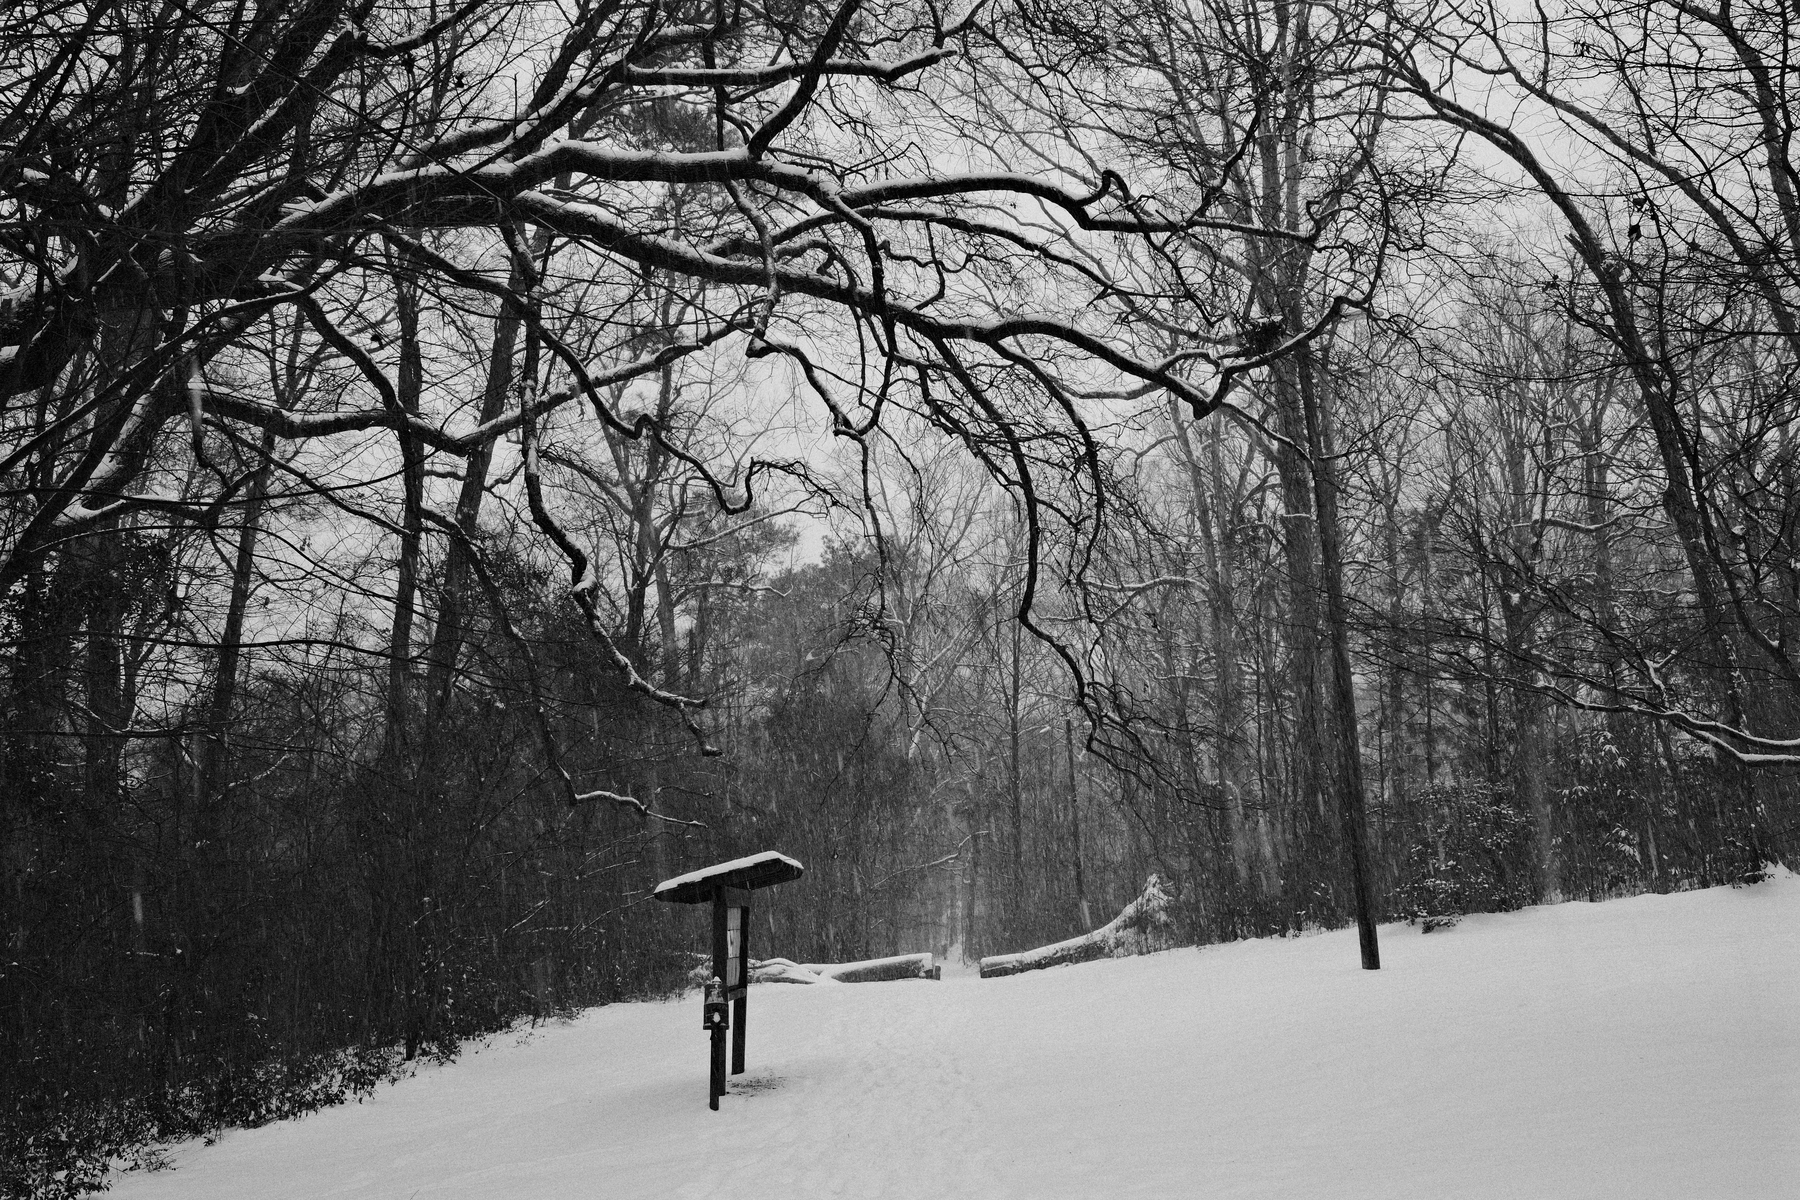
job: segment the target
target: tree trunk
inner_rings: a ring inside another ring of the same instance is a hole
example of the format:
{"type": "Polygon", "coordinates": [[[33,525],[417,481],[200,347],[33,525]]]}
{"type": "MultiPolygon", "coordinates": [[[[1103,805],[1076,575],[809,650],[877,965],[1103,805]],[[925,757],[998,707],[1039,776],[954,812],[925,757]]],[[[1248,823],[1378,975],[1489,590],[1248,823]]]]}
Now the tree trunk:
{"type": "MultiPolygon", "coordinates": [[[[466,635],[472,568],[469,551],[459,539],[451,539],[446,552],[438,616],[427,658],[427,728],[437,730],[449,703],[458,655],[466,635]]],[[[477,422],[493,421],[505,412],[521,320],[511,308],[503,306],[497,315],[477,422]]],[[[456,524],[463,537],[472,541],[477,534],[487,478],[492,462],[492,444],[484,443],[467,456],[455,514],[456,524]]],[[[527,282],[520,264],[514,263],[508,282],[509,290],[517,291],[527,282]]]]}
{"type": "Polygon", "coordinates": [[[1311,347],[1302,347],[1298,352],[1307,411],[1308,442],[1313,462],[1322,571],[1326,591],[1327,627],[1332,648],[1335,719],[1339,752],[1340,811],[1363,969],[1376,971],[1380,966],[1372,872],[1368,855],[1364,787],[1354,685],[1348,646],[1348,622],[1343,583],[1337,473],[1331,415],[1318,385],[1311,386],[1311,347]]]}
{"type": "Polygon", "coordinates": [[[1073,721],[1065,717],[1065,742],[1068,772],[1068,794],[1072,848],[1073,878],[1078,918],[1083,929],[1088,931],[1093,928],[1090,904],[1087,894],[1083,858],[1079,795],[1079,785],[1073,736],[1073,721]]]}
{"type": "Polygon", "coordinates": [[[232,579],[225,623],[222,632],[197,769],[196,796],[200,809],[194,816],[202,828],[196,831],[196,841],[210,837],[212,808],[224,799],[222,775],[228,764],[229,723],[234,702],[241,654],[243,628],[250,594],[255,554],[275,444],[274,434],[264,432],[257,450],[262,459],[249,485],[234,558],[232,579]]]}

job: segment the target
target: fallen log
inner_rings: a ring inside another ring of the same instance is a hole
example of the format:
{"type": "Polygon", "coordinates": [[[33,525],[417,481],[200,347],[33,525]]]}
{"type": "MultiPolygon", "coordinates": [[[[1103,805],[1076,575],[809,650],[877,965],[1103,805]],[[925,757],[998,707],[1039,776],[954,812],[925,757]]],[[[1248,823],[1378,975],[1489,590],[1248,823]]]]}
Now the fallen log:
{"type": "Polygon", "coordinates": [[[937,980],[941,975],[941,968],[934,963],[934,956],[928,952],[840,964],[803,964],[802,969],[841,983],[858,983],[920,978],[937,980]]]}
{"type": "Polygon", "coordinates": [[[1142,894],[1125,907],[1113,921],[1093,932],[1047,946],[1013,954],[984,957],[979,962],[979,975],[983,979],[1112,957],[1139,955],[1169,948],[1173,943],[1173,926],[1168,910],[1173,901],[1157,876],[1151,875],[1142,894]]]}
{"type": "Polygon", "coordinates": [[[751,961],[750,974],[752,983],[784,983],[803,984],[834,983],[838,981],[822,977],[815,972],[784,958],[751,961]]]}
{"type": "MultiPolygon", "coordinates": [[[[937,980],[941,978],[941,969],[929,952],[839,964],[800,964],[784,957],[750,961],[750,978],[753,983],[831,984],[876,982],[918,978],[937,980]]],[[[710,958],[705,963],[697,965],[689,972],[689,979],[698,986],[704,984],[710,975],[710,958]]]]}

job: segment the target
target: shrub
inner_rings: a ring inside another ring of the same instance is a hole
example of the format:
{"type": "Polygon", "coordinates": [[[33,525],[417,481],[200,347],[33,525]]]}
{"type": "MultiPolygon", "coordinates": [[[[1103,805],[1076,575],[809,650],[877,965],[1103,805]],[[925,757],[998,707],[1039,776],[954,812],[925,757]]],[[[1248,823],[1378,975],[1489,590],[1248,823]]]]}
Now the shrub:
{"type": "Polygon", "coordinates": [[[1394,894],[1396,909],[1410,921],[1422,922],[1426,932],[1455,924],[1460,915],[1475,912],[1508,911],[1530,904],[1534,900],[1530,816],[1505,787],[1483,783],[1463,783],[1429,787],[1416,795],[1416,823],[1405,854],[1401,882],[1394,894]]]}

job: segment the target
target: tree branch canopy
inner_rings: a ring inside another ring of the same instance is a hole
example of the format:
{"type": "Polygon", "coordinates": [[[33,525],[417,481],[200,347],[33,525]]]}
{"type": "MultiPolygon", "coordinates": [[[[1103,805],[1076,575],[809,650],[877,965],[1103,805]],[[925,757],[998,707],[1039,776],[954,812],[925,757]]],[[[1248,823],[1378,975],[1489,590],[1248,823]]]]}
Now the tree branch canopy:
{"type": "MultiPolygon", "coordinates": [[[[1104,239],[1202,240],[1227,235],[1306,241],[1316,233],[1191,204],[1172,214],[1105,165],[1031,172],[984,169],[982,145],[955,137],[955,123],[980,107],[954,45],[980,27],[975,12],[947,30],[932,5],[898,2],[766,12],[695,5],[467,2],[430,20],[349,0],[321,0],[295,8],[203,4],[157,22],[128,5],[60,11],[4,70],[8,100],[0,113],[0,184],[8,195],[0,263],[0,399],[74,393],[84,371],[99,379],[98,397],[20,460],[36,482],[18,501],[19,533],[0,548],[0,585],[8,586],[46,551],[64,510],[100,511],[138,489],[176,408],[139,401],[198,371],[187,405],[220,430],[262,429],[288,442],[317,443],[376,431],[462,456],[581,395],[608,427],[627,428],[605,392],[703,346],[761,354],[771,315],[824,340],[862,347],[855,403],[874,414],[905,386],[890,364],[917,360],[950,393],[961,385],[935,347],[963,343],[985,364],[1034,362],[1041,388],[1089,387],[1096,371],[1171,390],[1197,413],[1211,411],[1230,355],[1145,353],[1127,331],[1161,285],[1085,268],[1104,239]],[[683,294],[687,327],[655,334],[621,325],[577,351],[540,329],[548,354],[535,401],[459,426],[456,394],[427,386],[418,408],[397,403],[395,342],[360,308],[381,272],[372,251],[377,238],[418,239],[408,267],[444,305],[524,307],[503,266],[515,230],[537,231],[547,313],[638,303],[660,289],[683,294]],[[235,378],[289,307],[309,314],[302,337],[350,374],[330,404],[261,395],[235,378]],[[219,337],[218,313],[254,310],[219,337]],[[1059,296],[1055,306],[1020,301],[1031,294],[1059,296]]],[[[1013,412],[982,436],[1031,438],[1039,416],[1013,412]]]]}

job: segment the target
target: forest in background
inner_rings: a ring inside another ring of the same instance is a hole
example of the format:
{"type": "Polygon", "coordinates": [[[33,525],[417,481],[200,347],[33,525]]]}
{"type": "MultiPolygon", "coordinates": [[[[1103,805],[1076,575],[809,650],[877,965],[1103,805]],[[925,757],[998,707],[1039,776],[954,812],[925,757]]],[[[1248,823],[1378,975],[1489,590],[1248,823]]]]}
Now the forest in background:
{"type": "Polygon", "coordinates": [[[808,867],[755,911],[751,952],[827,962],[922,950],[967,958],[1030,948],[1103,924],[1158,874],[1187,943],[1362,924],[1371,967],[1374,923],[1731,882],[1793,857],[1800,834],[1799,459],[1800,208],[1791,4],[1562,3],[1527,17],[1473,2],[987,0],[946,12],[927,0],[477,0],[412,8],[355,0],[57,0],[0,15],[0,1070],[0,1192],[78,1196],[143,1143],[305,1112],[513,1022],[680,988],[701,934],[690,914],[648,900],[659,878],[773,848],[808,867]]]}

